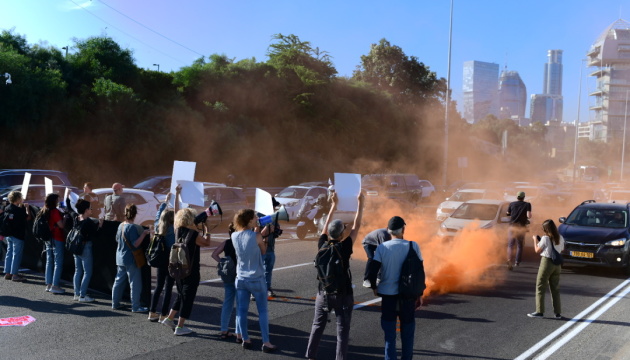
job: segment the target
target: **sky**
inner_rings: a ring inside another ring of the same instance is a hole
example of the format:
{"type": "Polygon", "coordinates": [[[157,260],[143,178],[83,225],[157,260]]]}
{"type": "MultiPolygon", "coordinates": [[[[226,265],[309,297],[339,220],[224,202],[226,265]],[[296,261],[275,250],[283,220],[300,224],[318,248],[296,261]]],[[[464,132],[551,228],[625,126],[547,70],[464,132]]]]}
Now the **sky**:
{"type": "MultiPolygon", "coordinates": [[[[369,53],[370,45],[385,37],[391,44],[401,47],[408,56],[415,56],[440,77],[447,78],[448,66],[450,0],[445,0],[360,0],[323,0],[313,1],[291,0],[243,0],[239,1],[211,0],[0,0],[0,28],[24,35],[30,44],[42,43],[59,48],[70,45],[69,52],[76,51],[73,40],[105,35],[110,36],[123,47],[132,50],[137,66],[147,69],[169,72],[191,64],[195,59],[217,53],[239,60],[253,57],[258,61],[265,61],[268,47],[274,34],[293,34],[330,54],[339,76],[350,76],[360,63],[360,56],[369,53]]],[[[517,1],[493,0],[454,0],[450,83],[454,99],[462,112],[462,84],[463,62],[470,60],[493,62],[510,70],[518,71],[526,86],[528,95],[542,93],[543,69],[549,49],[563,49],[563,75],[564,121],[573,122],[577,117],[581,61],[592,44],[607,27],[619,18],[630,20],[630,1],[602,0],[595,2],[583,0],[559,1],[539,0],[517,1]]],[[[593,69],[583,68],[580,122],[588,121],[588,94],[595,86],[594,78],[587,76],[593,69]]],[[[529,112],[529,97],[526,116],[529,112]]]]}

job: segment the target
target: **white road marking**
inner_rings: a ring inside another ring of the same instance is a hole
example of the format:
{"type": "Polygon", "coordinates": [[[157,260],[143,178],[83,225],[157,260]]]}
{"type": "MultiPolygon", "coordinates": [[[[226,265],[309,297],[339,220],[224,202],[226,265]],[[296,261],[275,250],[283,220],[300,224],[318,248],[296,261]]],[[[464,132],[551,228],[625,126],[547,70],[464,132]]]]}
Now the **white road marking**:
{"type": "MultiPolygon", "coordinates": [[[[580,313],[556,330],[516,358],[514,360],[524,360],[528,358],[552,341],[556,340],[572,326],[594,310],[607,300],[613,296],[622,289],[630,284],[630,278],[629,278],[580,313]]],[[[610,306],[605,306],[587,320],[587,321],[576,328],[577,332],[575,331],[570,333],[571,338],[575,336],[610,307],[618,301],[630,291],[630,286],[616,299],[610,302],[610,306]]],[[[539,359],[544,359],[553,353],[553,352],[547,354],[552,348],[554,352],[559,348],[554,349],[555,345],[540,356],[547,355],[539,359]]]]}
{"type": "MultiPolygon", "coordinates": [[[[282,270],[294,268],[309,265],[313,265],[313,262],[310,262],[306,263],[298,264],[282,267],[278,268],[274,268],[273,271],[277,271],[282,270]]],[[[202,284],[218,282],[222,281],[221,278],[216,278],[214,279],[202,281],[198,284],[202,284]]]]}
{"type": "Polygon", "coordinates": [[[381,301],[381,298],[379,297],[365,302],[354,305],[353,309],[355,310],[363,307],[371,305],[377,303],[381,301]]]}

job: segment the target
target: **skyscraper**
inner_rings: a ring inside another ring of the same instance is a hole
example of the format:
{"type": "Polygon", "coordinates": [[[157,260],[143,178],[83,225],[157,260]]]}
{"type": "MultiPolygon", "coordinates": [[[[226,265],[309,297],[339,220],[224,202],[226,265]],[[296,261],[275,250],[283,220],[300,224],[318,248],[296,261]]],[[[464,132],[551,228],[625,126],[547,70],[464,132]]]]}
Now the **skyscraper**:
{"type": "Polygon", "coordinates": [[[506,68],[501,74],[499,81],[499,118],[504,119],[512,118],[512,116],[516,116],[520,118],[524,118],[527,100],[526,87],[517,71],[508,71],[506,68]]]}
{"type": "Polygon", "coordinates": [[[479,61],[465,61],[463,71],[463,88],[464,118],[470,123],[475,123],[491,114],[496,116],[498,114],[497,99],[497,89],[499,70],[499,64],[479,61]]]}
{"type": "Polygon", "coordinates": [[[548,50],[548,62],[544,66],[544,71],[543,94],[558,95],[562,95],[562,75],[563,69],[562,62],[562,58],[563,50],[548,50]]]}

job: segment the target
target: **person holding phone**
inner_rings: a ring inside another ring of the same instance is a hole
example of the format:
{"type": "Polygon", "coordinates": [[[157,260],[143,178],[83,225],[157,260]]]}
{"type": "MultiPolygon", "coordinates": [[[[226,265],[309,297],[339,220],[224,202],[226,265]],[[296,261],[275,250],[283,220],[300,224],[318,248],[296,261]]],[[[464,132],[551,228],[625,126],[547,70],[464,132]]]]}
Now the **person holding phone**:
{"type": "Polygon", "coordinates": [[[564,248],[564,239],[559,233],[553,220],[549,219],[543,222],[542,227],[545,235],[541,237],[537,235],[533,235],[534,247],[535,252],[541,256],[541,260],[536,282],[536,312],[526,314],[528,317],[537,318],[542,318],[545,310],[545,293],[549,287],[552,297],[552,304],[556,320],[561,318],[561,304],[559,288],[559,284],[561,269],[561,265],[554,265],[551,259],[553,248],[558,252],[562,252],[564,248]]]}

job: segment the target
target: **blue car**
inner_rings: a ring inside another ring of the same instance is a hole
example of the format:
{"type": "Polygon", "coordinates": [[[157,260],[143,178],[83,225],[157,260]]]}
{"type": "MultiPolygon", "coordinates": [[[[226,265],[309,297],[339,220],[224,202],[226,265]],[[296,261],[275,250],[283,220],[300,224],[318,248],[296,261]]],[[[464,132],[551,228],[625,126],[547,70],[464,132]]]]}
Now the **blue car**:
{"type": "Polygon", "coordinates": [[[558,229],[565,241],[565,247],[562,253],[566,263],[570,263],[600,266],[623,269],[626,273],[630,274],[630,230],[629,217],[630,209],[628,204],[610,203],[597,203],[593,200],[589,200],[582,203],[573,210],[568,217],[562,217],[558,220],[561,224],[558,229]]]}

